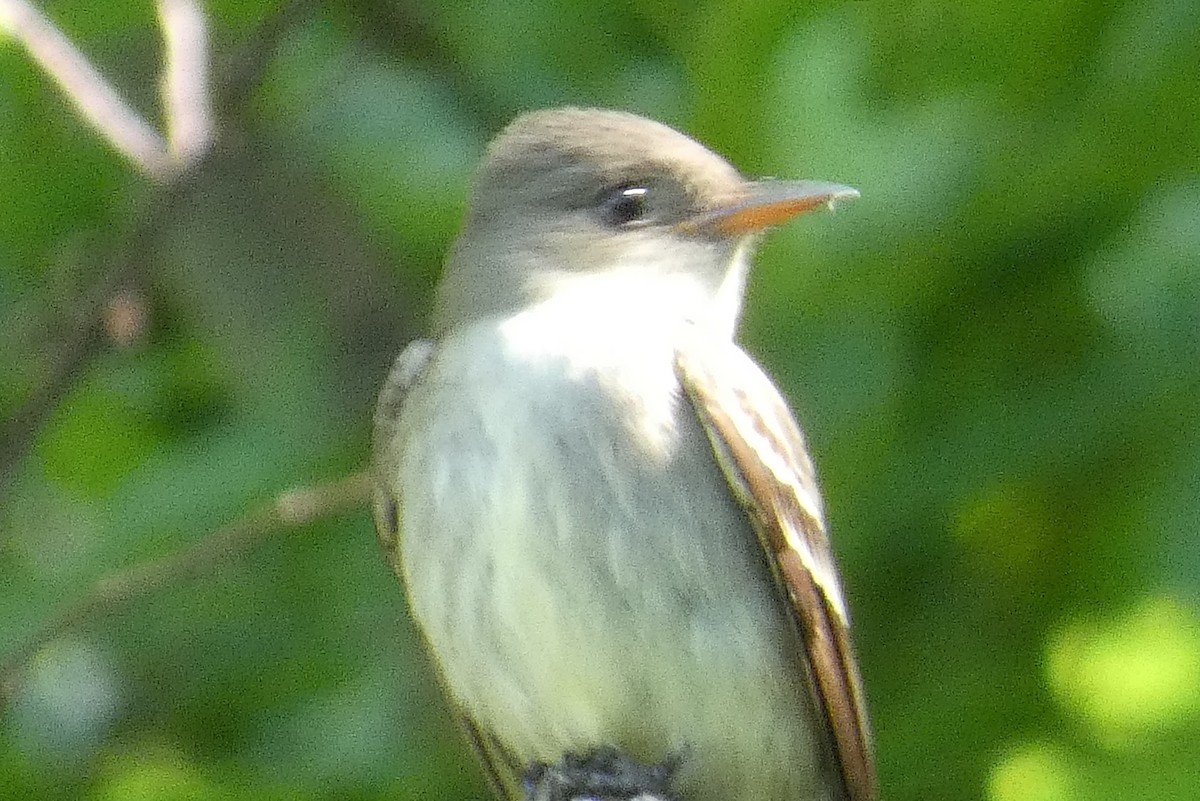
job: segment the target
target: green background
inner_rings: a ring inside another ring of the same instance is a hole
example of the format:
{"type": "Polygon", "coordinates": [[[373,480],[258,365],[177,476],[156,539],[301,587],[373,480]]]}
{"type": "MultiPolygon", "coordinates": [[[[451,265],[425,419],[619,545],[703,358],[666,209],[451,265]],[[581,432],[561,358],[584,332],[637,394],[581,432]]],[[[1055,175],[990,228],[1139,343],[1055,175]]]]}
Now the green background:
{"type": "MultiPolygon", "coordinates": [[[[1200,760],[1200,66],[1200,5],[1193,0],[840,3],[729,2],[449,3],[351,0],[312,7],[292,19],[248,100],[226,113],[220,150],[173,207],[87,128],[16,42],[0,33],[0,417],[9,415],[41,380],[82,296],[124,249],[139,220],[158,218],[133,249],[150,328],[133,346],[104,348],[59,401],[6,488],[0,509],[0,659],[16,651],[52,614],[110,572],[182,549],[290,487],[335,478],[365,465],[372,400],[393,354],[423,327],[442,255],[456,228],[470,171],[488,137],[519,110],[566,103],[625,107],[677,125],[722,152],[749,174],[830,179],[858,186],[862,199],[782,227],[765,242],[750,287],[742,338],[789,394],[814,448],[851,603],[876,736],[883,797],[891,801],[1084,801],[1196,799],[1200,760]]],[[[431,686],[396,584],[380,560],[365,508],[280,534],[121,609],[89,616],[43,647],[0,700],[0,797],[28,799],[481,799],[484,789],[431,686]]],[[[59,0],[48,11],[146,114],[155,118],[160,39],[150,2],[59,0]]],[[[220,76],[273,9],[259,2],[215,0],[208,6],[220,76]]]]}

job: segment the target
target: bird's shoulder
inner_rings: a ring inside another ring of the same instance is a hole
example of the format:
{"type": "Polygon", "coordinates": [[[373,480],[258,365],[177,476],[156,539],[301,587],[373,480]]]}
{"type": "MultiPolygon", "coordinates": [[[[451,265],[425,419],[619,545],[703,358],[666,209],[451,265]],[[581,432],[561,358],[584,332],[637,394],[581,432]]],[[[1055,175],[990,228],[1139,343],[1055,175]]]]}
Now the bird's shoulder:
{"type": "Polygon", "coordinates": [[[429,339],[418,339],[409,343],[394,360],[378,399],[375,414],[375,423],[377,427],[396,419],[410,390],[424,372],[434,353],[435,347],[434,341],[429,339]]]}
{"type": "Polygon", "coordinates": [[[394,470],[396,432],[401,411],[412,388],[426,370],[434,354],[435,344],[432,340],[419,339],[411,342],[394,360],[377,402],[374,418],[373,437],[373,468],[375,488],[373,509],[376,533],[385,556],[391,561],[395,558],[398,535],[397,503],[390,477],[394,470]]]}

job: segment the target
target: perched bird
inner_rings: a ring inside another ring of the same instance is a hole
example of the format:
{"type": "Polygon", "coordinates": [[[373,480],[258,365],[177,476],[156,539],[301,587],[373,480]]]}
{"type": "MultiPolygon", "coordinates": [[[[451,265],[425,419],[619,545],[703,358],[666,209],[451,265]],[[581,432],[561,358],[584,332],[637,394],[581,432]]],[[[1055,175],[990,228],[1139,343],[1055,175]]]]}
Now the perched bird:
{"type": "Polygon", "coordinates": [[[398,358],[379,400],[374,437],[377,531],[448,692],[502,797],[519,800],[529,764],[588,765],[568,755],[613,750],[643,764],[678,762],[677,792],[684,801],[871,801],[876,785],[864,703],[850,641],[846,606],[831,552],[813,468],[801,432],[774,384],[734,341],[753,244],[765,227],[858,192],[825,182],[750,181],[701,144],[660,123],[618,111],[565,108],[531,113],[516,119],[491,143],[473,184],[466,220],[448,258],[438,297],[433,338],[412,343],[398,358]]]}

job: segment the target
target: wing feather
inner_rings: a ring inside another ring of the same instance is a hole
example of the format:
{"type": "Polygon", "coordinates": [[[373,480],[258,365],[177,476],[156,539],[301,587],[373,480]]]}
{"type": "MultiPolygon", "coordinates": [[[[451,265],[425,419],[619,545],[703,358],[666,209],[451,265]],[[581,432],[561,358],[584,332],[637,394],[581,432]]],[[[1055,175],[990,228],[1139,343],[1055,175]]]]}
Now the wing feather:
{"type": "Polygon", "coordinates": [[[434,343],[428,340],[413,340],[395,359],[376,405],[373,433],[374,519],[376,533],[382,550],[388,562],[399,577],[398,562],[399,535],[398,502],[392,482],[397,470],[399,456],[396,452],[396,432],[404,402],[409,390],[419,378],[433,354],[434,343]]]}
{"type": "Polygon", "coordinates": [[[877,794],[871,742],[861,684],[850,637],[848,615],[827,533],[814,470],[802,434],[787,405],[772,382],[744,352],[730,343],[708,343],[695,339],[677,352],[676,365],[680,381],[706,430],[734,494],[747,511],[801,635],[806,653],[798,656],[804,661],[816,708],[823,713],[830,746],[848,801],[873,801],[877,794]]]}

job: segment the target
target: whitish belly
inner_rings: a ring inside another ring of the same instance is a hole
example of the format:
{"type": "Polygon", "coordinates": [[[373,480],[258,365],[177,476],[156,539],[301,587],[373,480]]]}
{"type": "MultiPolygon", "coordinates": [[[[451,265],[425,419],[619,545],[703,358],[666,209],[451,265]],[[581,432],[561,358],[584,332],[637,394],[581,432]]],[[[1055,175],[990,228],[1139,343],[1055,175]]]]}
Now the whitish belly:
{"type": "MultiPolygon", "coordinates": [[[[456,702],[521,760],[555,761],[564,753],[613,743],[638,758],[656,761],[685,748],[685,779],[695,798],[767,801],[816,798],[808,703],[800,683],[800,652],[773,587],[754,533],[730,494],[687,400],[677,396],[662,410],[637,409],[623,392],[622,377],[583,373],[544,360],[537,369],[496,358],[456,360],[453,349],[443,352],[408,402],[401,428],[408,441],[400,465],[402,568],[414,612],[456,702]]],[[[664,381],[675,382],[670,361],[663,362],[664,381]]]]}

